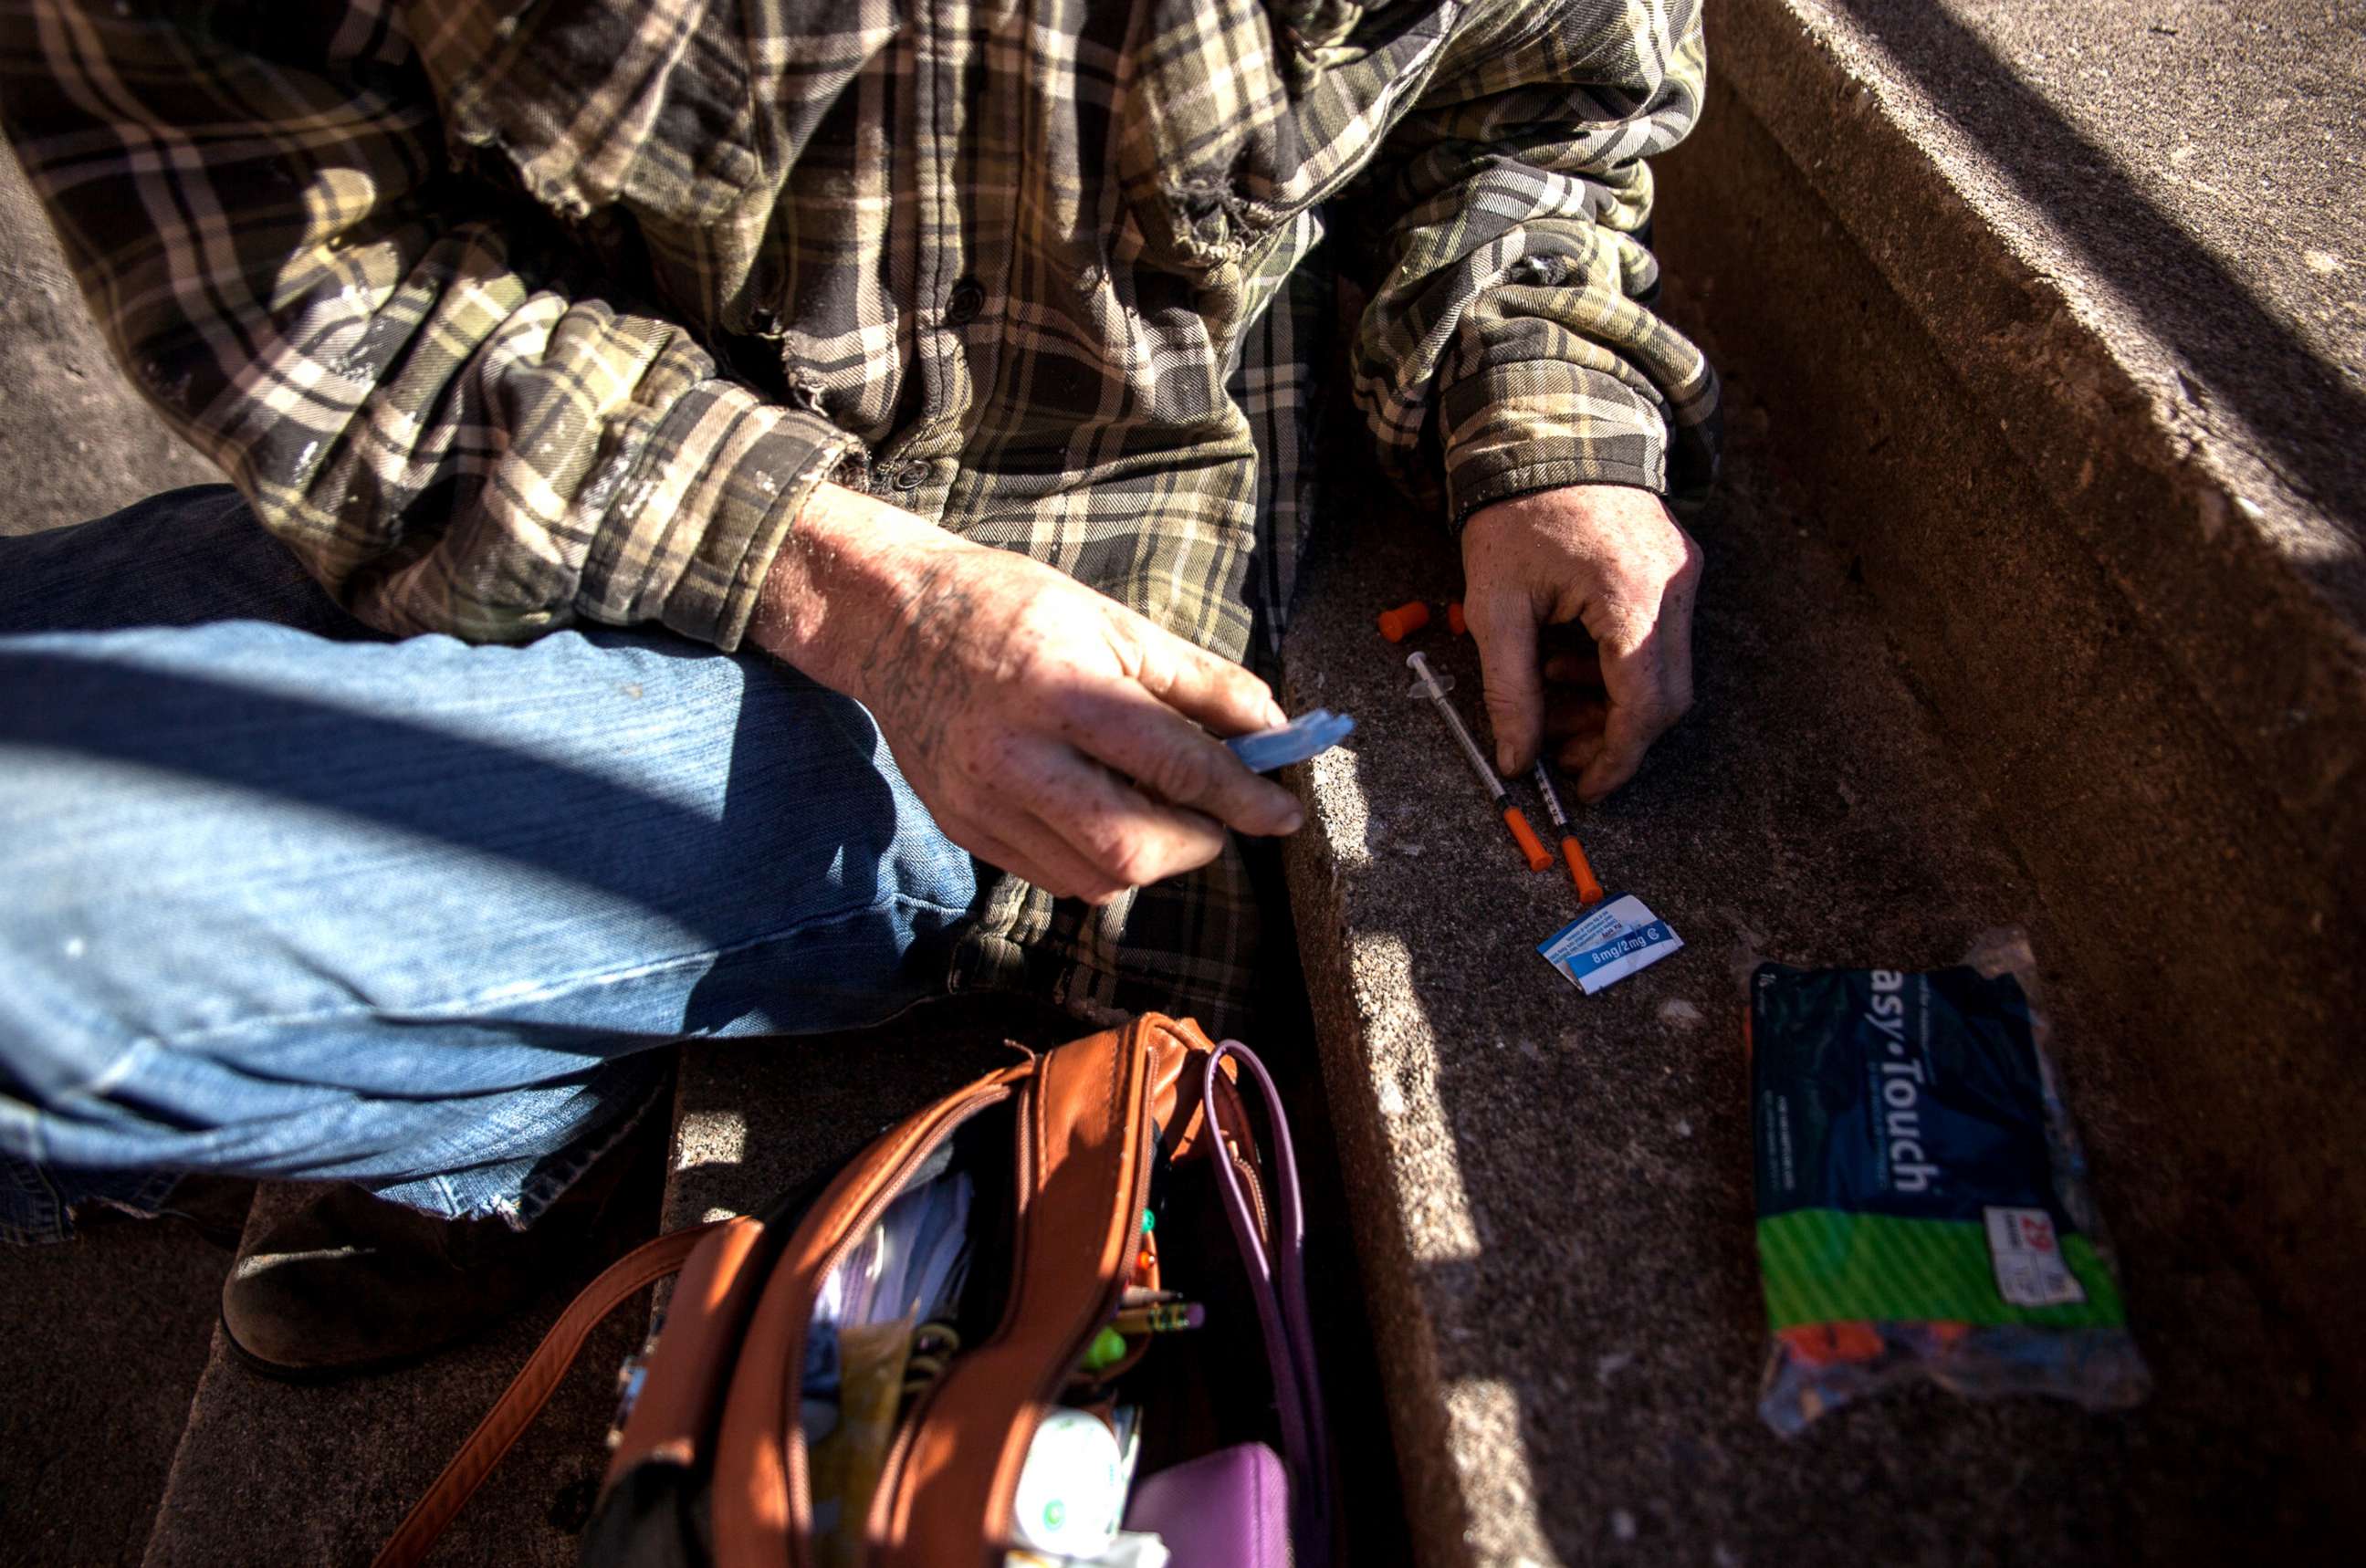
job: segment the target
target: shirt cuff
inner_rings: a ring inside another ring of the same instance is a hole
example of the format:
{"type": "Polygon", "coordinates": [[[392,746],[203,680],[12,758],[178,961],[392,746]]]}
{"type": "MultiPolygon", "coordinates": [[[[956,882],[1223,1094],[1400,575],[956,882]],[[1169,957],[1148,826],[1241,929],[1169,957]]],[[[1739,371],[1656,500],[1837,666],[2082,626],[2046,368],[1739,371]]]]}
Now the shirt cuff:
{"type": "Polygon", "coordinates": [[[660,623],[675,631],[732,652],[743,637],[765,577],[805,499],[862,444],[816,413],[768,404],[745,388],[720,379],[698,383],[678,400],[656,431],[596,535],[581,580],[579,606],[589,618],[616,624],[660,623]]]}
{"type": "Polygon", "coordinates": [[[1563,360],[1523,360],[1487,366],[1450,385],[1440,400],[1440,428],[1450,524],[1457,529],[1479,508],[1524,494],[1576,484],[1618,484],[1666,494],[1669,443],[1665,419],[1656,400],[1612,373],[1563,360]]]}

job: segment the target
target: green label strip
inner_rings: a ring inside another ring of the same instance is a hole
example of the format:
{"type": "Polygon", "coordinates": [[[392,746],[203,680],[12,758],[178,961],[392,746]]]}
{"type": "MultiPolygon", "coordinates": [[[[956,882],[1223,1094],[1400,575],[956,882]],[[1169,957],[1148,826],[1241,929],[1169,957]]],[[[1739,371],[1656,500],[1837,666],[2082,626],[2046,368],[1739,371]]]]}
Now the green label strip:
{"type": "Polygon", "coordinates": [[[1979,1325],[2038,1325],[2060,1326],[2122,1326],[2125,1318],[2115,1283],[2087,1236],[2075,1235],[2062,1238],[2063,1260],[2087,1292],[2085,1303],[2042,1307],[2014,1306],[1999,1294],[1984,1226],[1972,1222],[1910,1219],[1807,1208],[1761,1219],[1756,1228],[1770,1326],[1776,1330],[1807,1324],[1860,1320],[1955,1321],[1979,1325]]]}

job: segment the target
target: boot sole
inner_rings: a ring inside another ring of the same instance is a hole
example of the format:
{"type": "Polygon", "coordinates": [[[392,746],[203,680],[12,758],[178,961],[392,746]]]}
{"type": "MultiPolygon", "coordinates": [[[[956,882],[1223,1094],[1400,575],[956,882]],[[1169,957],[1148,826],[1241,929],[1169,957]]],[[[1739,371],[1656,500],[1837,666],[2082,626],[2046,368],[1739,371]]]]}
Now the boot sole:
{"type": "Polygon", "coordinates": [[[321,1366],[308,1366],[276,1362],[262,1357],[241,1344],[229,1327],[225,1314],[217,1314],[221,1337],[233,1359],[248,1371],[271,1381],[295,1386],[318,1386],[406,1370],[481,1338],[493,1325],[489,1323],[464,1336],[429,1347],[363,1361],[321,1366]]]}

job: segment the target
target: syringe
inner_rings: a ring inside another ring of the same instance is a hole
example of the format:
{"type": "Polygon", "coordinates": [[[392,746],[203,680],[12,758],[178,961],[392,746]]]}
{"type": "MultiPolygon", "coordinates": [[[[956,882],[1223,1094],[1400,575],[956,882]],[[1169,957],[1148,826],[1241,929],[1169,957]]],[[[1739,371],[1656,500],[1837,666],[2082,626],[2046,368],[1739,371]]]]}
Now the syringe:
{"type": "Polygon", "coordinates": [[[1552,860],[1456,712],[1447,695],[1447,685],[1430,670],[1423,653],[1409,654],[1406,663],[1417,678],[1410,694],[1426,696],[1442,718],[1479,781],[1505,822],[1532,871],[1548,869],[1552,860]]]}
{"type": "Polygon", "coordinates": [[[1535,765],[1533,777],[1560,840],[1561,849],[1583,907],[1598,902],[1606,896],[1567,818],[1546,762],[1540,757],[1535,765]]]}

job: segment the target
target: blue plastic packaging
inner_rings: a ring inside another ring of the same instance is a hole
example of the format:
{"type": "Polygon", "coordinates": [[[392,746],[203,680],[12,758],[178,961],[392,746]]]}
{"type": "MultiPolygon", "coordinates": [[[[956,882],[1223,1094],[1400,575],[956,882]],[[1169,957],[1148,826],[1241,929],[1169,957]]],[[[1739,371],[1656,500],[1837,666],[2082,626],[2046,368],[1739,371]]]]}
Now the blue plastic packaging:
{"type": "Polygon", "coordinates": [[[1298,716],[1284,726],[1227,739],[1224,743],[1251,772],[1262,773],[1310,759],[1344,740],[1356,726],[1352,717],[1322,707],[1298,716]]]}

